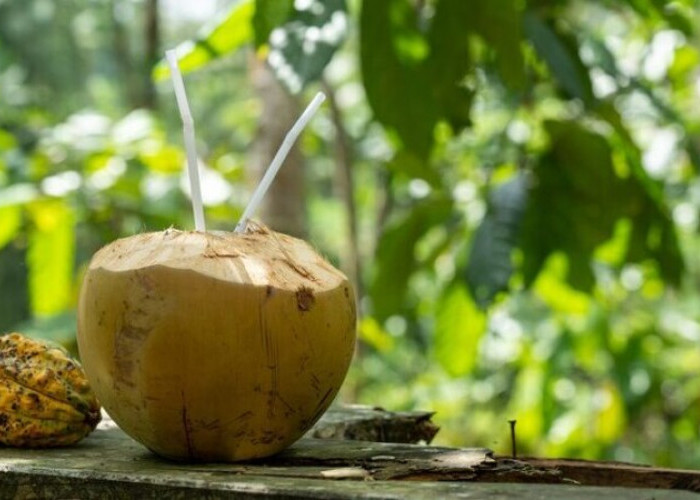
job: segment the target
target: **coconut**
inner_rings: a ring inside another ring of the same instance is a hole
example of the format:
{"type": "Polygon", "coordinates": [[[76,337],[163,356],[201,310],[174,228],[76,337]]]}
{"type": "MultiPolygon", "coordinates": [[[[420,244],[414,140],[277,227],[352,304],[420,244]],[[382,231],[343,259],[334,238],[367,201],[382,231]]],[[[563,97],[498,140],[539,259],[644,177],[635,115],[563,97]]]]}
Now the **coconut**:
{"type": "Polygon", "coordinates": [[[177,460],[233,461],[263,457],[279,452],[303,435],[331,404],[344,379],[354,350],[356,313],[353,291],[346,277],[326,261],[306,242],[262,228],[243,234],[168,230],[120,239],[99,250],[91,260],[81,289],[78,312],[78,347],[87,376],[105,410],[126,433],[159,455],[177,460]]]}

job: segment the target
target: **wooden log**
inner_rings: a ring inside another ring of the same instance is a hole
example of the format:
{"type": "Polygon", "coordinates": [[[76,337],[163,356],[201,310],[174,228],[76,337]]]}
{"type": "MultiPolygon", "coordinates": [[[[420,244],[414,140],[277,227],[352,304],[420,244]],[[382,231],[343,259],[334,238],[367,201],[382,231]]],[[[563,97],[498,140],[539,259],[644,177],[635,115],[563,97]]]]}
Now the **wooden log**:
{"type": "Polygon", "coordinates": [[[336,406],[328,410],[306,436],[323,439],[338,439],[401,443],[424,443],[429,444],[439,429],[431,420],[434,412],[417,411],[409,412],[391,412],[378,407],[359,405],[336,406]]]}

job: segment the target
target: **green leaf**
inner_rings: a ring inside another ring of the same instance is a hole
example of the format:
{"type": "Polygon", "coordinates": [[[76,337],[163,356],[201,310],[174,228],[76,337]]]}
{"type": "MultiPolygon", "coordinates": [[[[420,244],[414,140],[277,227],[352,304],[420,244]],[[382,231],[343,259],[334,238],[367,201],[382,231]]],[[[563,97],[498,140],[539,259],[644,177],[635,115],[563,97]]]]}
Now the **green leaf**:
{"type": "MultiPolygon", "coordinates": [[[[429,35],[430,47],[430,58],[428,62],[431,67],[429,74],[434,95],[441,112],[456,132],[470,124],[470,113],[473,91],[466,86],[464,79],[473,66],[468,33],[471,10],[475,6],[461,0],[441,0],[437,5],[429,35]]],[[[419,99],[426,99],[428,96],[415,96],[419,99]]]]}
{"type": "Polygon", "coordinates": [[[5,292],[0,303],[0,332],[5,332],[16,329],[16,324],[30,317],[30,310],[28,301],[27,268],[21,263],[25,260],[26,250],[18,245],[10,244],[0,250],[0,285],[5,292]]]}
{"type": "Polygon", "coordinates": [[[671,283],[678,283],[683,266],[672,220],[645,173],[639,172],[632,166],[633,175],[623,178],[618,176],[612,161],[612,150],[606,138],[573,121],[549,121],[544,125],[551,139],[551,147],[535,167],[536,181],[525,216],[522,243],[524,257],[523,272],[526,284],[530,284],[538,274],[548,256],[555,251],[562,251],[568,258],[568,281],[576,289],[589,291],[594,282],[591,266],[592,255],[595,249],[613,237],[618,219],[632,220],[632,228],[628,243],[628,260],[654,259],[659,265],[664,278],[671,283]]]}
{"type": "Polygon", "coordinates": [[[273,29],[285,23],[293,9],[294,0],[255,0],[255,10],[252,21],[255,34],[255,46],[258,48],[268,43],[268,39],[273,29]]]}
{"type": "Polygon", "coordinates": [[[31,309],[34,315],[47,316],[64,312],[71,303],[75,249],[75,219],[73,211],[64,200],[52,199],[35,202],[27,206],[32,226],[29,232],[29,246],[27,256],[27,263],[29,270],[29,288],[31,309]]]}
{"type": "Polygon", "coordinates": [[[685,35],[689,37],[693,36],[695,29],[693,21],[696,15],[692,6],[684,8],[681,2],[669,2],[666,0],[626,0],[626,3],[632,7],[641,18],[653,20],[659,19],[664,21],[672,28],[680,31],[685,35]]]}
{"type": "Polygon", "coordinates": [[[644,201],[637,205],[637,211],[631,215],[633,222],[632,231],[627,244],[626,262],[641,262],[650,258],[657,262],[662,278],[671,284],[678,285],[681,279],[684,265],[672,218],[666,205],[662,182],[651,178],[642,165],[642,153],[624,124],[618,112],[611,103],[601,103],[596,109],[597,113],[611,125],[621,142],[627,165],[634,179],[638,197],[644,201]],[[653,238],[648,236],[653,234],[658,236],[653,238]]]}
{"type": "Polygon", "coordinates": [[[581,290],[589,290],[594,283],[589,256],[594,249],[612,236],[616,219],[630,213],[630,204],[629,183],[617,177],[612,163],[610,147],[605,139],[573,121],[549,121],[544,125],[551,139],[551,149],[536,166],[536,186],[532,193],[523,233],[525,239],[524,250],[525,255],[524,272],[527,284],[533,280],[547,257],[552,251],[561,250],[569,257],[569,283],[581,290]]]}
{"type": "Polygon", "coordinates": [[[0,249],[1,249],[15,238],[21,228],[22,222],[22,211],[20,206],[14,205],[0,207],[0,249]]]}
{"type": "Polygon", "coordinates": [[[472,295],[481,307],[488,305],[499,292],[507,290],[513,270],[512,261],[512,252],[519,242],[521,224],[525,211],[527,199],[527,179],[523,173],[517,175],[494,189],[490,196],[488,210],[473,238],[466,274],[467,282],[472,295]]]}
{"type": "Polygon", "coordinates": [[[14,149],[17,145],[17,140],[15,136],[6,130],[0,128],[0,150],[7,150],[14,149]]]}
{"type": "Polygon", "coordinates": [[[513,0],[493,0],[486,2],[467,2],[454,0],[468,8],[468,14],[465,18],[469,20],[470,28],[480,35],[487,43],[489,47],[495,50],[498,69],[503,79],[511,88],[520,89],[526,84],[526,78],[524,61],[520,45],[523,37],[523,24],[522,13],[519,7],[520,2],[513,0]]]}
{"type": "Polygon", "coordinates": [[[593,58],[593,65],[597,66],[611,76],[616,77],[620,75],[617,61],[614,55],[610,51],[603,41],[592,37],[586,40],[588,47],[590,47],[593,58]]]}
{"type": "Polygon", "coordinates": [[[668,213],[660,207],[652,203],[645,205],[634,220],[630,237],[628,243],[626,258],[626,262],[642,262],[648,259],[652,259],[657,263],[662,278],[667,282],[676,286],[680,284],[685,266],[674,226],[668,213]]]}
{"type": "Polygon", "coordinates": [[[586,68],[581,61],[578,52],[578,48],[575,38],[570,35],[559,32],[551,25],[532,12],[527,12],[524,16],[525,32],[539,56],[544,60],[553,76],[567,96],[580,99],[586,104],[590,104],[594,100],[591,81],[586,68]]]}
{"type": "Polygon", "coordinates": [[[452,215],[452,205],[450,201],[442,199],[427,200],[413,207],[401,218],[389,226],[383,233],[379,242],[374,261],[375,266],[373,279],[370,284],[369,291],[373,306],[373,316],[382,321],[388,317],[407,308],[406,299],[409,279],[419,266],[414,254],[414,250],[418,241],[432,227],[443,224],[452,215]]]}
{"type": "MultiPolygon", "coordinates": [[[[229,54],[237,50],[244,45],[253,41],[254,37],[252,22],[255,9],[254,0],[239,0],[221,20],[214,23],[213,27],[207,28],[202,35],[195,40],[185,42],[177,47],[177,51],[180,69],[182,73],[186,73],[201,68],[215,59],[229,54]]],[[[170,73],[166,60],[160,60],[153,70],[153,79],[162,80],[169,77],[170,73]]]]}
{"type": "Polygon", "coordinates": [[[432,85],[431,76],[425,65],[408,54],[400,52],[401,40],[417,40],[423,36],[417,28],[418,22],[415,9],[405,0],[389,0],[385,1],[365,0],[362,4],[360,20],[360,56],[362,76],[367,98],[377,120],[396,132],[405,149],[412,150],[421,161],[428,159],[433,143],[433,130],[440,114],[431,91],[432,85]]]}
{"type": "Polygon", "coordinates": [[[394,348],[395,338],[385,331],[374,317],[365,317],[358,323],[358,331],[359,337],[362,341],[371,346],[378,351],[386,353],[390,351],[394,348]]]}
{"type": "Polygon", "coordinates": [[[168,174],[181,173],[184,160],[184,156],[182,150],[173,146],[165,144],[159,144],[158,147],[146,149],[140,152],[138,158],[150,171],[159,173],[168,174]]]}
{"type": "Polygon", "coordinates": [[[480,341],[486,329],[487,323],[486,316],[476,305],[463,285],[455,284],[448,288],[439,301],[436,314],[434,348],[436,358],[442,367],[451,375],[456,377],[465,375],[471,372],[474,368],[478,359],[480,341]]]}
{"type": "Polygon", "coordinates": [[[438,172],[431,168],[429,164],[417,157],[411,150],[401,149],[395,153],[392,159],[388,162],[387,167],[391,170],[399,174],[403,174],[409,178],[422,178],[434,186],[439,186],[441,182],[441,178],[438,172]]]}
{"type": "Polygon", "coordinates": [[[296,5],[288,21],[274,30],[268,40],[270,50],[267,61],[279,80],[293,93],[298,93],[310,82],[318,79],[336,51],[346,38],[349,22],[345,0],[310,0],[303,10],[299,10],[296,5]]]}

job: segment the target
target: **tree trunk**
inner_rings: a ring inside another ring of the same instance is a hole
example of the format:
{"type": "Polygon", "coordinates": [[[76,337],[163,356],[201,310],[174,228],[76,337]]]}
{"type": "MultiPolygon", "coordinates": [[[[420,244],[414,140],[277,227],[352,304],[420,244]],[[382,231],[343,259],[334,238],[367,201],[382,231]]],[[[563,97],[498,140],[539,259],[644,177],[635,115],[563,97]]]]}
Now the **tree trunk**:
{"type": "Polygon", "coordinates": [[[158,12],[159,0],[145,0],[143,15],[144,20],[143,31],[143,56],[134,58],[130,41],[130,34],[119,14],[119,4],[117,0],[112,0],[110,5],[113,37],[112,41],[115,59],[124,83],[126,104],[129,109],[143,108],[154,109],[156,105],[156,92],[151,76],[151,70],[160,57],[160,32],[158,12]]]}
{"type": "Polygon", "coordinates": [[[153,68],[160,58],[160,29],[158,12],[159,12],[159,0],[146,0],[145,10],[144,41],[143,82],[142,86],[141,105],[146,108],[154,110],[157,106],[157,95],[151,74],[153,68]]]}
{"type": "Polygon", "coordinates": [[[112,25],[112,40],[114,56],[123,82],[124,95],[127,108],[133,109],[139,106],[139,83],[134,72],[128,35],[119,14],[119,6],[117,0],[112,0],[109,5],[112,25]]]}
{"type": "MultiPolygon", "coordinates": [[[[262,103],[257,132],[250,151],[249,164],[252,179],[255,186],[266,170],[287,133],[298,117],[300,112],[298,102],[278,81],[267,65],[253,54],[250,59],[250,73],[252,84],[262,103]]],[[[266,195],[259,210],[257,218],[274,230],[302,238],[307,237],[307,223],[305,211],[303,157],[297,144],[292,149],[266,195]]]]}
{"type": "Polygon", "coordinates": [[[357,212],[354,194],[354,178],[352,169],[353,159],[353,153],[352,142],[344,126],[342,114],[335,97],[335,91],[325,79],[321,82],[327,97],[335,132],[336,184],[340,196],[345,206],[347,230],[347,242],[342,256],[341,267],[352,282],[358,299],[363,296],[361,277],[361,272],[359,252],[357,212]]]}

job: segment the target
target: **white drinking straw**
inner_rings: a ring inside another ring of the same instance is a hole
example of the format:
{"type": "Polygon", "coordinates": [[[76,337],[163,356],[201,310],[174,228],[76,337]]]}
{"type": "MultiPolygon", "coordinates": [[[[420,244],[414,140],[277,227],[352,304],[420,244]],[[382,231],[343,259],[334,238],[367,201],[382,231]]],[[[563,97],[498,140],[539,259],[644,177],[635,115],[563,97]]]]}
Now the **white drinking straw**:
{"type": "Polygon", "coordinates": [[[301,132],[310,120],[325,99],[325,95],[319,91],[287,134],[268,168],[253,194],[240,219],[234,230],[238,234],[245,230],[248,220],[254,214],[294,143],[301,132]]]}
{"type": "Polygon", "coordinates": [[[168,50],[165,52],[168,65],[169,65],[177,103],[183,125],[183,131],[185,147],[187,155],[188,174],[191,190],[192,207],[194,218],[196,231],[206,231],[203,208],[195,139],[195,132],[194,123],[189,106],[181,73],[179,67],[175,50],[168,50]]]}

